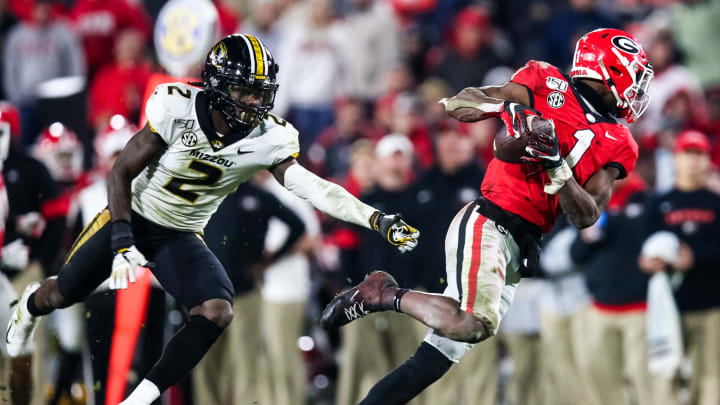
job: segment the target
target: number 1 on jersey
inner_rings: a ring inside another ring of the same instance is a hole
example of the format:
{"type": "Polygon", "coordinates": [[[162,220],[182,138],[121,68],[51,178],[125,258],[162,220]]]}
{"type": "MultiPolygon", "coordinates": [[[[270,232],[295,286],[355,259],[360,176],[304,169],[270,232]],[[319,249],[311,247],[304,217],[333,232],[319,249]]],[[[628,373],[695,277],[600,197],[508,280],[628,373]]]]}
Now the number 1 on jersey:
{"type": "Polygon", "coordinates": [[[565,159],[570,168],[574,168],[579,161],[585,153],[589,148],[591,147],[592,141],[596,135],[592,130],[588,129],[582,129],[574,133],[574,137],[578,140],[577,141],[565,159]]]}

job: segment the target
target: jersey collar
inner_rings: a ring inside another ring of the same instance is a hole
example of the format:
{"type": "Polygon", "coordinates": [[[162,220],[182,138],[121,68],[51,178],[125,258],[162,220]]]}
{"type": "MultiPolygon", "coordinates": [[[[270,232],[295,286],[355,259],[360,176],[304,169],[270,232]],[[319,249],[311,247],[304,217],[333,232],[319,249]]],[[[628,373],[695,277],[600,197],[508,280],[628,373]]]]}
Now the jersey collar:
{"type": "Polygon", "coordinates": [[[564,75],[570,86],[569,86],[578,100],[585,114],[591,114],[597,122],[617,123],[616,117],[612,114],[610,109],[606,106],[601,97],[593,88],[580,81],[574,81],[569,76],[564,75]]]}
{"type": "Polygon", "coordinates": [[[196,95],[196,113],[198,118],[198,122],[202,131],[208,139],[213,151],[217,151],[231,144],[240,140],[246,136],[235,132],[232,132],[224,136],[218,133],[214,127],[209,113],[210,109],[208,104],[206,92],[202,91],[196,95]]]}

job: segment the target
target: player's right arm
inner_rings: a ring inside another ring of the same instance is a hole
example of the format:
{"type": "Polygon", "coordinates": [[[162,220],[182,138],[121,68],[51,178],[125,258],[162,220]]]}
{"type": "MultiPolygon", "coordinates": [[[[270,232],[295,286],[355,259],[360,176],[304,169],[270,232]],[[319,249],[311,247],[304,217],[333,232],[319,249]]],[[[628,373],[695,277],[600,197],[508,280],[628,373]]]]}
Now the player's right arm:
{"type": "Polygon", "coordinates": [[[525,85],[512,82],[508,82],[501,86],[469,87],[464,89],[454,97],[440,100],[451,117],[463,122],[474,122],[493,117],[501,119],[505,125],[508,136],[516,137],[528,131],[528,117],[532,115],[540,117],[540,113],[533,109],[530,89],[525,85]]]}
{"type": "Polygon", "coordinates": [[[154,159],[166,149],[167,145],[147,124],[137,134],[133,136],[119,155],[108,176],[108,199],[111,218],[111,249],[114,254],[110,284],[110,288],[117,289],[127,288],[129,282],[135,282],[134,270],[138,266],[152,266],[136,248],[130,224],[131,210],[131,184],[133,179],[154,159]]]}
{"type": "Polygon", "coordinates": [[[512,82],[508,82],[500,86],[468,87],[461,91],[453,97],[439,100],[445,107],[450,116],[462,122],[474,122],[498,116],[506,101],[512,102],[528,106],[532,105],[529,97],[528,88],[523,85],[512,82]]]}

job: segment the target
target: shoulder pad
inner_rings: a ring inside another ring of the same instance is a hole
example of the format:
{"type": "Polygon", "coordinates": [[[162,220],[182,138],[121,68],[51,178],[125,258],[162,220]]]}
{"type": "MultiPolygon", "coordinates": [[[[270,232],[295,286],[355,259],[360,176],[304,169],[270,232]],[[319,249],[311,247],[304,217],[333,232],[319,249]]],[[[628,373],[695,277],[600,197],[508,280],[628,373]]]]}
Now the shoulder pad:
{"type": "Polygon", "coordinates": [[[190,113],[194,98],[200,89],[178,82],[173,83],[166,83],[158,85],[146,104],[145,112],[149,125],[154,132],[159,133],[165,130],[167,124],[177,117],[185,117],[190,113]]]}

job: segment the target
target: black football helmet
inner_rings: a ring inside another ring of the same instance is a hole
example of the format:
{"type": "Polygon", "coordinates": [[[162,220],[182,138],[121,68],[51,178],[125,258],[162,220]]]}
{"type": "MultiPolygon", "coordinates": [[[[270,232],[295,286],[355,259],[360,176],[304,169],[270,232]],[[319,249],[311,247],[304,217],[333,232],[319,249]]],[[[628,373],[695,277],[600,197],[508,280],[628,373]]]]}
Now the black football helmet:
{"type": "Polygon", "coordinates": [[[211,108],[222,113],[229,127],[240,134],[247,134],[261,122],[273,106],[278,85],[276,81],[278,66],[269,51],[261,41],[253,36],[245,34],[234,34],[225,37],[215,44],[209,52],[202,72],[203,86],[208,96],[211,108]],[[256,102],[248,102],[249,98],[256,102]]]}

